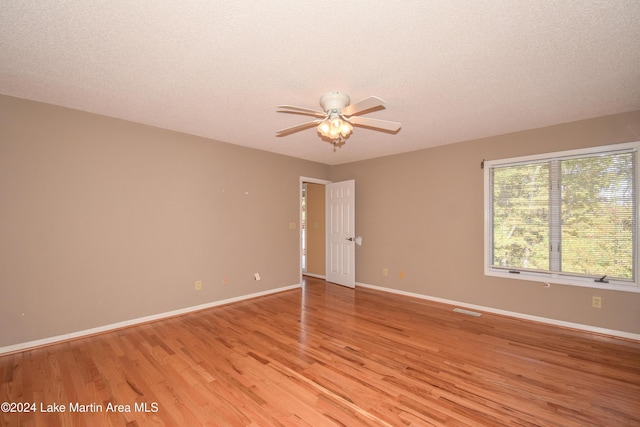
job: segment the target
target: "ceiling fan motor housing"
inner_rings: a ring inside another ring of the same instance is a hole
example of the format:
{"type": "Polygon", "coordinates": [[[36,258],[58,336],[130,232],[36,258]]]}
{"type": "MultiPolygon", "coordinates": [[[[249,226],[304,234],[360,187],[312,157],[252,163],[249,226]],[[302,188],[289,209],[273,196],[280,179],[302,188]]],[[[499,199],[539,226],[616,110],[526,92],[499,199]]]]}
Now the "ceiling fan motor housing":
{"type": "Polygon", "coordinates": [[[323,110],[328,113],[333,110],[337,110],[339,112],[344,108],[350,104],[350,97],[346,93],[338,92],[332,92],[322,95],[319,102],[323,110]]]}

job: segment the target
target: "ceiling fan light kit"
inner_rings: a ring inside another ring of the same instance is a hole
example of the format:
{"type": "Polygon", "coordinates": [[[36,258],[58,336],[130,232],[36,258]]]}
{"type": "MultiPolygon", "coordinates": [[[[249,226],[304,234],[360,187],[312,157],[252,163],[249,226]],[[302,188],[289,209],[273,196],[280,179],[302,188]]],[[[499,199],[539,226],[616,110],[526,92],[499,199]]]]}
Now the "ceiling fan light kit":
{"type": "Polygon", "coordinates": [[[319,102],[324,112],[301,107],[280,104],[278,112],[311,115],[319,118],[309,122],[283,129],[277,132],[276,136],[283,136],[314,126],[321,137],[330,141],[335,148],[343,145],[353,130],[353,125],[367,127],[396,133],[401,127],[401,123],[375,119],[356,116],[374,109],[384,108],[384,100],[374,96],[367,98],[354,104],[350,104],[350,96],[341,92],[331,92],[321,96],[319,102]]]}
{"type": "Polygon", "coordinates": [[[348,122],[343,120],[338,113],[332,113],[329,118],[323,121],[317,126],[317,130],[320,135],[330,139],[331,140],[335,140],[341,138],[345,139],[349,136],[353,129],[352,125],[348,122]]]}

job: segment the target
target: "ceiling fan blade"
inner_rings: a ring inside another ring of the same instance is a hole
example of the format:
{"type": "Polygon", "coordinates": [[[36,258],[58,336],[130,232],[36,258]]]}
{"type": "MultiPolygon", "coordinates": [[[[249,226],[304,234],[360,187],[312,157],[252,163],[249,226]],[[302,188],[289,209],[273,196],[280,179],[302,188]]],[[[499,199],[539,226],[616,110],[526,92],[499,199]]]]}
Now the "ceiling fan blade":
{"type": "Polygon", "coordinates": [[[279,105],[277,108],[283,111],[279,111],[277,112],[303,114],[315,116],[320,117],[326,117],[326,113],[324,112],[307,108],[287,105],[279,105]]]}
{"type": "Polygon", "coordinates": [[[342,109],[341,113],[346,116],[349,116],[375,108],[384,106],[385,101],[380,98],[375,96],[370,97],[365,99],[349,105],[342,109]]]}
{"type": "Polygon", "coordinates": [[[348,117],[348,121],[354,125],[364,126],[366,127],[377,128],[392,132],[395,132],[399,130],[401,126],[401,123],[383,120],[364,117],[356,116],[348,117]]]}
{"type": "Polygon", "coordinates": [[[322,122],[322,120],[312,120],[314,121],[304,123],[294,126],[288,128],[282,129],[276,132],[276,136],[282,136],[302,130],[309,128],[318,124],[322,122]]]}

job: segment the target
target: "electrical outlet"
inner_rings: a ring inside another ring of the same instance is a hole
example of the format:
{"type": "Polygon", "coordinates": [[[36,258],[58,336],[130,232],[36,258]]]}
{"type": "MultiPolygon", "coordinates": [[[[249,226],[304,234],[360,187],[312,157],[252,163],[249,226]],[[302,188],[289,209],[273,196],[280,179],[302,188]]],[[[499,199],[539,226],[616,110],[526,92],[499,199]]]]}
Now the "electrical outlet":
{"type": "Polygon", "coordinates": [[[256,281],[260,281],[261,279],[260,275],[258,274],[260,273],[256,273],[254,274],[254,278],[256,281]]]}
{"type": "Polygon", "coordinates": [[[595,296],[593,296],[592,299],[592,307],[595,308],[602,308],[602,301],[601,297],[595,296]]]}
{"type": "Polygon", "coordinates": [[[195,284],[195,290],[198,291],[202,289],[202,281],[196,281],[195,284]]]}
{"type": "Polygon", "coordinates": [[[382,273],[383,276],[388,276],[389,274],[389,272],[387,268],[383,268],[382,273]]]}

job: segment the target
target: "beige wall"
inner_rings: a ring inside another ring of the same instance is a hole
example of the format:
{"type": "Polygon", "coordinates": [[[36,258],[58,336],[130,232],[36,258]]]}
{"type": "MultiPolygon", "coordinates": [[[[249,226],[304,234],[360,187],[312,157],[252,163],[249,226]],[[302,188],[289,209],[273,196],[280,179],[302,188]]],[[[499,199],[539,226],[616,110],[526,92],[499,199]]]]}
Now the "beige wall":
{"type": "Polygon", "coordinates": [[[325,276],[325,214],[325,186],[321,184],[311,183],[307,183],[307,200],[306,204],[307,212],[307,267],[306,272],[314,275],[325,276]]]}
{"type": "Polygon", "coordinates": [[[481,160],[640,140],[640,111],[449,145],[415,152],[332,167],[78,111],[7,97],[0,95],[0,347],[37,340],[299,283],[299,230],[290,230],[289,224],[299,219],[299,177],[304,176],[335,180],[356,179],[356,233],[364,238],[363,246],[357,248],[356,278],[358,282],[559,320],[640,334],[640,294],[555,285],[547,289],[538,283],[483,276],[483,193],[481,160]],[[591,309],[591,295],[603,296],[603,309],[591,309]],[[203,291],[194,291],[195,280],[203,280],[203,291]],[[253,272],[260,272],[262,281],[253,281],[253,272]],[[382,268],[389,268],[389,277],[382,277],[382,268]]]}
{"type": "Polygon", "coordinates": [[[332,168],[332,180],[356,179],[356,234],[363,236],[363,246],[356,249],[356,278],[357,282],[563,321],[640,334],[640,293],[601,290],[559,285],[544,288],[541,283],[488,277],[483,275],[483,172],[480,166],[481,161],[585,147],[640,140],[640,111],[605,117],[471,141],[404,154],[341,165],[332,168]],[[602,309],[591,308],[591,295],[600,295],[603,301],[602,309]],[[389,268],[389,277],[382,276],[383,268],[389,268]],[[405,279],[398,278],[401,271],[405,273],[405,279]]]}
{"type": "Polygon", "coordinates": [[[290,222],[299,223],[299,176],[328,178],[329,166],[73,110],[0,95],[0,347],[36,340],[299,283],[299,229],[290,230],[290,222]],[[202,280],[204,289],[194,292],[194,281],[202,280]],[[262,281],[253,281],[254,272],[260,272],[262,281]],[[230,284],[222,285],[225,276],[230,284]]]}

